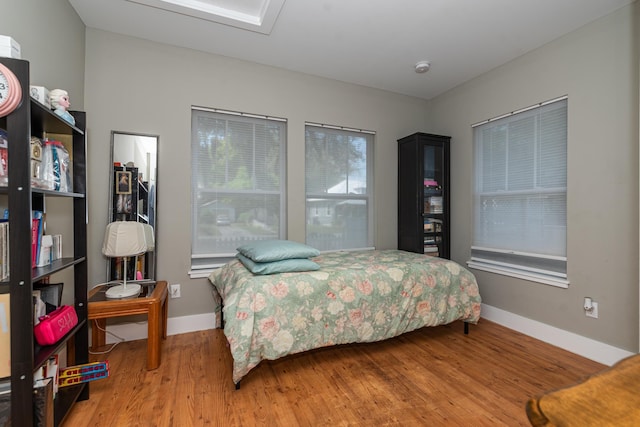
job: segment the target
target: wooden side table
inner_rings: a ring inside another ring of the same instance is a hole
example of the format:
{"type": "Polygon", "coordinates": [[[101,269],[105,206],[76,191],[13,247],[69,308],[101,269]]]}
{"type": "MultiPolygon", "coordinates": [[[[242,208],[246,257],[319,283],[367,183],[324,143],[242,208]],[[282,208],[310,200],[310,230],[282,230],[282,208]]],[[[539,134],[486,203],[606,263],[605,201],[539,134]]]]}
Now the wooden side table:
{"type": "Polygon", "coordinates": [[[88,319],[96,322],[92,326],[92,349],[103,346],[106,342],[105,337],[106,319],[109,318],[142,314],[147,314],[148,326],[147,370],[152,370],[159,367],[161,359],[161,341],[167,337],[168,294],[167,281],[159,281],[154,284],[143,284],[142,291],[138,297],[126,299],[106,299],[105,293],[107,285],[99,286],[89,291],[88,308],[88,319]]]}

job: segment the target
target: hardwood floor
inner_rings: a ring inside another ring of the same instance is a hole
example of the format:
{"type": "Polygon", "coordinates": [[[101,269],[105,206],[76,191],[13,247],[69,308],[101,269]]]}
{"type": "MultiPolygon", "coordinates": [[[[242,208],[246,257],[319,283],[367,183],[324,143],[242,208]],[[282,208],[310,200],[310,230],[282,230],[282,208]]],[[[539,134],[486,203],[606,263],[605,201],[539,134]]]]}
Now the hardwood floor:
{"type": "Polygon", "coordinates": [[[263,362],[243,379],[240,390],[235,390],[231,378],[231,357],[221,330],[213,330],[170,336],[163,344],[161,366],[153,371],[146,371],[146,340],[121,343],[107,357],[111,370],[110,378],[90,383],[91,400],[77,403],[63,425],[73,427],[128,426],[448,426],[528,426],[524,404],[530,396],[573,383],[601,369],[602,365],[482,319],[478,325],[471,325],[469,335],[465,336],[460,321],[446,326],[423,329],[378,343],[349,345],[316,350],[273,361],[263,362]]]}

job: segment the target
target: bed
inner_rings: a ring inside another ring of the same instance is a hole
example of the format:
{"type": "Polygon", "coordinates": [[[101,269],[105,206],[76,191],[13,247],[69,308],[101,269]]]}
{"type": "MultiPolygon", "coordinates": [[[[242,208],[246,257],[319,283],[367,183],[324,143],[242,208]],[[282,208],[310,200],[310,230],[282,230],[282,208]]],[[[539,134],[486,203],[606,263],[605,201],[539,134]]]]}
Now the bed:
{"type": "Polygon", "coordinates": [[[253,274],[236,258],[215,271],[208,277],[221,299],[224,333],[228,341],[233,361],[232,381],[239,387],[241,379],[263,360],[273,360],[292,354],[331,345],[379,341],[427,326],[443,325],[459,320],[474,324],[479,320],[481,301],[475,277],[467,270],[453,261],[399,250],[370,250],[366,251],[324,253],[310,259],[319,265],[319,270],[313,271],[260,275],[253,274]]]}

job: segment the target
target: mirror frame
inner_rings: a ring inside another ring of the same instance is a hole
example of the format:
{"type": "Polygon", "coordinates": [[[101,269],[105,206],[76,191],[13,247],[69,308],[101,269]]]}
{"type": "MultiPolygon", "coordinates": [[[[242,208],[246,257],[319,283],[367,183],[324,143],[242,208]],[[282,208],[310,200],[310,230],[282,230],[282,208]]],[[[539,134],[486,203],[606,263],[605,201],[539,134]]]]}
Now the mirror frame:
{"type": "MultiPolygon", "coordinates": [[[[130,141],[136,144],[135,137],[154,138],[156,141],[155,154],[154,187],[153,205],[148,207],[153,210],[153,226],[155,245],[155,250],[150,253],[153,263],[149,276],[144,279],[157,280],[157,256],[158,242],[157,238],[158,234],[157,230],[158,224],[157,206],[158,170],[159,148],[160,139],[159,135],[134,132],[129,132],[112,130],[111,133],[109,167],[109,197],[107,219],[108,224],[113,221],[114,198],[114,163],[117,162],[114,150],[118,142],[117,136],[128,137],[134,140],[130,141]]],[[[107,262],[107,279],[110,280],[111,276],[111,263],[109,259],[107,262]]],[[[147,174],[146,170],[143,176],[147,174]]],[[[146,178],[150,181],[152,179],[146,178]]]]}

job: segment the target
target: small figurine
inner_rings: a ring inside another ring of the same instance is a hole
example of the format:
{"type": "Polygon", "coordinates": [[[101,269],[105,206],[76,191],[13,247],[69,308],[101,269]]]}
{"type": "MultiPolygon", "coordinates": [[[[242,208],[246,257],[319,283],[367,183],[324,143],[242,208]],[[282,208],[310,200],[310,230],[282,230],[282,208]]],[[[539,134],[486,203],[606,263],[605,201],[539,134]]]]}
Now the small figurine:
{"type": "Polygon", "coordinates": [[[49,92],[50,102],[55,114],[56,114],[66,121],[72,125],[75,125],[75,119],[67,110],[70,106],[69,96],[66,90],[59,89],[55,89],[49,92]]]}

